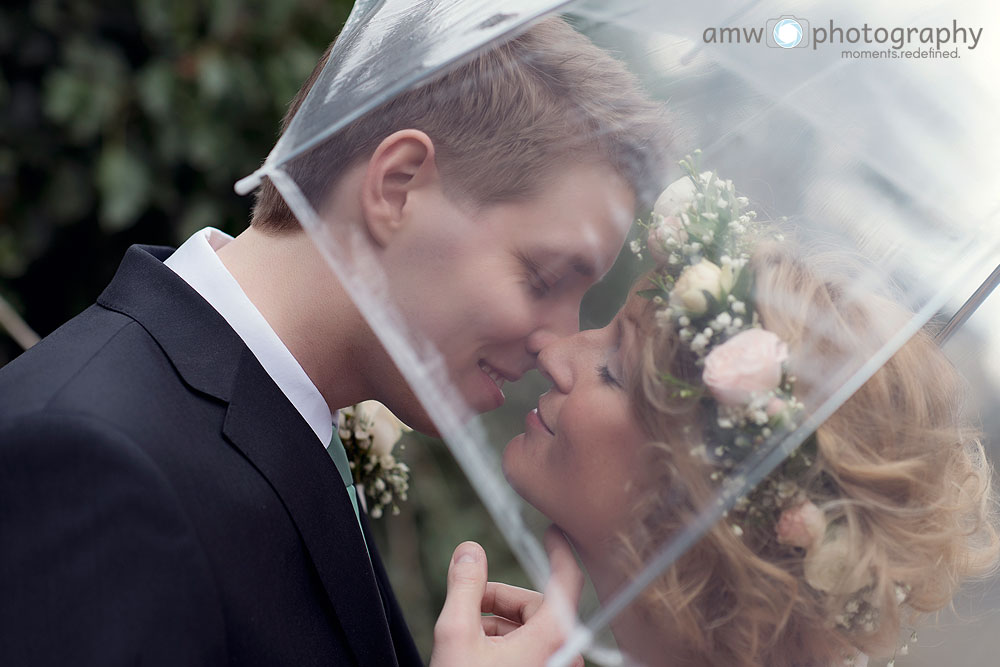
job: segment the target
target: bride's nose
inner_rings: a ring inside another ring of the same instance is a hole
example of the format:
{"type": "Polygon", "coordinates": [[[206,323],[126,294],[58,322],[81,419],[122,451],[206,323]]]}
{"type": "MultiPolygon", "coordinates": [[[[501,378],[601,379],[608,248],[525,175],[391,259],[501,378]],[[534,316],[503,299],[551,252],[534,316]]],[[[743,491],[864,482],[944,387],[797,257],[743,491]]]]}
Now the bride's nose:
{"type": "Polygon", "coordinates": [[[566,394],[570,392],[573,380],[572,361],[572,352],[574,345],[574,339],[578,338],[580,334],[551,339],[540,351],[537,358],[539,372],[560,392],[566,394]]]}

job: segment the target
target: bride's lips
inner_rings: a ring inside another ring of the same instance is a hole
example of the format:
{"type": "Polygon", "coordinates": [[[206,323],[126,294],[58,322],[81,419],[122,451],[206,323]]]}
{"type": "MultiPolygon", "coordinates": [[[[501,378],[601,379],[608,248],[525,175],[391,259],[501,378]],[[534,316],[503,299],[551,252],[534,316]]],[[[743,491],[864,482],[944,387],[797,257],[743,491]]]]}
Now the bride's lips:
{"type": "Polygon", "coordinates": [[[554,436],[554,432],[550,429],[542,417],[541,414],[537,408],[530,410],[525,419],[526,430],[541,430],[551,436],[554,436]]]}

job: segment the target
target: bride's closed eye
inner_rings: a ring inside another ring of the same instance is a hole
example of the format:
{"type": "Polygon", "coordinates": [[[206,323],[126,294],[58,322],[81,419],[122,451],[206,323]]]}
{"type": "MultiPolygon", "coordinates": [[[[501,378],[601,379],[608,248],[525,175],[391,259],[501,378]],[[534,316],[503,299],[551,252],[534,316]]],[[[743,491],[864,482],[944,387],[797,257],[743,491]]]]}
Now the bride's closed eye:
{"type": "Polygon", "coordinates": [[[596,370],[603,383],[619,388],[623,388],[621,382],[612,374],[608,365],[605,363],[597,366],[596,370]]]}
{"type": "Polygon", "coordinates": [[[621,318],[616,318],[614,332],[614,352],[611,357],[611,364],[604,362],[600,364],[596,367],[596,371],[602,382],[607,385],[622,389],[624,385],[621,379],[622,375],[622,368],[619,362],[625,335],[625,325],[621,318]],[[612,363],[615,367],[616,371],[612,372],[611,367],[612,363]]]}

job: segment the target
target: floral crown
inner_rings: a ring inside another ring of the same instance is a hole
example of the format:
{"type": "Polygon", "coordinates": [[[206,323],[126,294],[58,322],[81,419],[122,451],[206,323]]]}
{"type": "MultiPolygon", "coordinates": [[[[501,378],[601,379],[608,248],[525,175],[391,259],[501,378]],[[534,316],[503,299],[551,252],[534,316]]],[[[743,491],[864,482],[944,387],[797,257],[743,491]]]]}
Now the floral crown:
{"type": "Polygon", "coordinates": [[[711,448],[702,445],[692,452],[725,471],[732,470],[777,430],[791,430],[802,407],[793,394],[795,378],[786,373],[787,345],[775,334],[762,328],[753,299],[753,274],[748,265],[753,246],[765,233],[746,197],[737,196],[732,182],[707,171],[698,173],[696,159],[700,152],[679,163],[689,173],[669,186],[657,199],[649,223],[639,223],[647,229],[645,249],[638,238],[631,243],[631,250],[641,258],[644,248],[658,264],[650,279],[654,287],[638,293],[657,304],[655,319],[658,327],[676,329],[679,340],[694,356],[696,365],[702,369],[701,384],[692,384],[663,371],[659,380],[673,388],[672,397],[699,400],[708,408],[711,448]]]}
{"type": "MultiPolygon", "coordinates": [[[[653,287],[638,294],[655,302],[655,326],[674,330],[701,370],[700,383],[688,382],[661,370],[659,378],[675,398],[699,401],[702,408],[704,441],[712,443],[693,446],[691,454],[714,468],[710,480],[723,485],[731,482],[730,474],[758,447],[793,430],[804,407],[794,395],[796,378],[787,371],[788,348],[778,335],[763,328],[755,306],[753,273],[748,263],[754,246],[769,235],[745,197],[738,196],[732,182],[698,169],[699,150],[679,163],[687,174],[667,187],[657,199],[648,222],[638,222],[647,235],[630,243],[630,250],[641,259],[646,251],[657,264],[650,278],[653,287]]],[[[844,631],[875,632],[880,609],[872,598],[872,583],[867,576],[853,576],[845,528],[837,522],[828,523],[823,511],[810,500],[805,477],[816,459],[816,441],[814,435],[727,514],[732,533],[741,538],[748,528],[765,528],[780,544],[802,553],[805,581],[819,593],[847,598],[844,606],[833,622],[844,631]]],[[[904,602],[910,590],[907,585],[896,583],[897,602],[904,602]]],[[[783,240],[779,233],[770,235],[775,241],[783,240]]]]}

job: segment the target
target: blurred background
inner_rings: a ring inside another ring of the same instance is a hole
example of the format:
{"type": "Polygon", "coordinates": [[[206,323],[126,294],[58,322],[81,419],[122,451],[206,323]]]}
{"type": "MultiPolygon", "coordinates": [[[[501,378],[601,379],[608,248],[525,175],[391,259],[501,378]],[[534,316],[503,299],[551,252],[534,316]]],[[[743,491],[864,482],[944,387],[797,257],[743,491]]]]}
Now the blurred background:
{"type": "MultiPolygon", "coordinates": [[[[127,247],[134,243],[177,245],[200,227],[213,226],[235,235],[247,225],[252,198],[235,196],[232,183],[255,170],[273,145],[287,104],[344,22],[353,3],[345,0],[134,0],[127,2],[12,0],[0,9],[0,325],[0,366],[14,358],[33,338],[20,322],[42,337],[91,304],[109,281],[127,247]]],[[[432,627],[444,598],[447,563],[456,544],[467,539],[482,543],[490,556],[490,578],[527,586],[527,579],[443,443],[411,434],[397,454],[412,467],[411,493],[400,514],[371,522],[418,646],[429,656],[432,627]]],[[[958,616],[943,619],[941,630],[922,634],[920,650],[899,665],[995,665],[1000,633],[988,631],[999,627],[1000,589],[992,584],[975,588],[957,604],[958,616]]],[[[1000,440],[1000,404],[997,400],[1000,354],[992,329],[1000,319],[1000,296],[988,301],[945,348],[974,388],[975,404],[992,447],[1000,440]]],[[[507,424],[533,406],[510,400],[494,423],[507,424]]],[[[630,278],[625,274],[598,286],[605,294],[591,301],[608,304],[607,290],[620,291],[630,278]]],[[[613,313],[592,309],[583,326],[601,325],[613,313]]],[[[524,381],[543,386],[536,374],[524,381]]],[[[982,266],[983,279],[992,267],[982,266]]]]}

